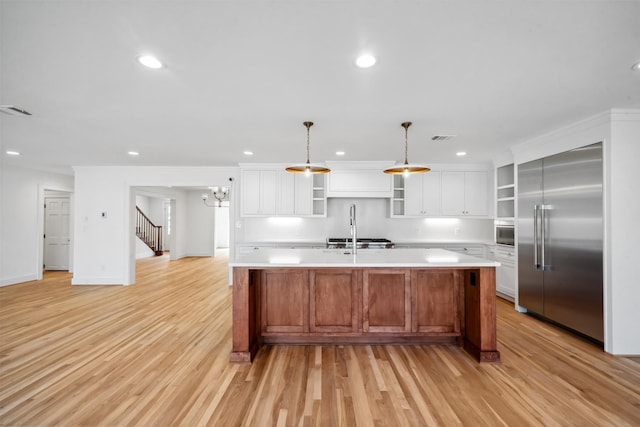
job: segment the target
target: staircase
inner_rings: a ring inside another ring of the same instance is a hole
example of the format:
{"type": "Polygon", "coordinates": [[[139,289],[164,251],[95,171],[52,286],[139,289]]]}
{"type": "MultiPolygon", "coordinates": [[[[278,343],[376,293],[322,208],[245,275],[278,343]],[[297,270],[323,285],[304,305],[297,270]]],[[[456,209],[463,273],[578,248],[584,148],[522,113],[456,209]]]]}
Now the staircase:
{"type": "Polygon", "coordinates": [[[155,254],[157,256],[163,255],[162,238],[162,226],[155,226],[137,205],[136,207],[137,212],[136,215],[136,234],[155,254]]]}

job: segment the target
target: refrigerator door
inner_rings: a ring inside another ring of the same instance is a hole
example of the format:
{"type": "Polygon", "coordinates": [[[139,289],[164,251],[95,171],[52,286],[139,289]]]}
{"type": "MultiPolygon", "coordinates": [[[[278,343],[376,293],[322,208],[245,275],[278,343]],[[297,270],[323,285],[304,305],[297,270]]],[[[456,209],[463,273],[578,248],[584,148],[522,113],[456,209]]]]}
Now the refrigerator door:
{"type": "Polygon", "coordinates": [[[518,165],[518,231],[518,304],[530,311],[542,315],[544,311],[543,298],[543,271],[538,268],[541,255],[540,251],[541,241],[540,207],[543,203],[542,194],[542,159],[518,165]]]}
{"type": "Polygon", "coordinates": [[[603,250],[602,143],[585,147],[545,158],[543,167],[544,203],[543,217],[544,253],[541,261],[544,271],[544,316],[568,327],[603,342],[603,250]]]}

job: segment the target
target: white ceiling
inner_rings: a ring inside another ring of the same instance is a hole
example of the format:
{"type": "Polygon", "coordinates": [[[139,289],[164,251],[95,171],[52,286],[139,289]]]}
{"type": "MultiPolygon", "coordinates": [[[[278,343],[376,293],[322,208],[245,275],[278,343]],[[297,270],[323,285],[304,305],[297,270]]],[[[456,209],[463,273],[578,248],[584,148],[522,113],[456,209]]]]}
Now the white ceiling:
{"type": "Polygon", "coordinates": [[[640,1],[515,1],[420,1],[274,0],[252,1],[21,1],[1,0],[0,104],[13,104],[34,113],[30,118],[0,114],[2,163],[71,173],[71,165],[196,165],[227,166],[245,162],[304,162],[306,134],[302,121],[315,121],[311,131],[311,162],[338,160],[403,160],[404,121],[414,122],[409,131],[409,160],[413,163],[487,162],[500,155],[513,143],[608,109],[640,106],[640,73],[630,69],[640,58],[640,1]],[[153,53],[166,63],[166,68],[150,71],[135,61],[142,53],[153,53]],[[358,69],[353,62],[362,51],[378,56],[378,64],[370,69],[358,69]],[[450,142],[431,142],[433,134],[457,134],[450,142]],[[3,154],[8,149],[23,153],[17,159],[3,154]],[[462,161],[453,154],[461,149],[470,153],[462,161]],[[138,158],[127,156],[129,149],[141,152],[138,158]],[[255,151],[253,158],[242,155],[243,149],[255,151]],[[337,150],[347,151],[343,159],[334,155],[337,150]]]}

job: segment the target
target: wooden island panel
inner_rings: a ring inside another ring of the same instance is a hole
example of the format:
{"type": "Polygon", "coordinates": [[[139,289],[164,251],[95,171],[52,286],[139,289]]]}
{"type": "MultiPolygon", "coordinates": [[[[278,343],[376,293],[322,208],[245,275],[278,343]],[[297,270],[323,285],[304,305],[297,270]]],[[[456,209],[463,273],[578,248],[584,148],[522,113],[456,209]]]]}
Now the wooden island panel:
{"type": "Polygon", "coordinates": [[[412,332],[460,333],[462,320],[464,313],[462,312],[463,300],[460,272],[455,270],[424,270],[413,270],[411,279],[412,287],[412,332]]]}
{"type": "Polygon", "coordinates": [[[355,270],[345,269],[323,269],[310,271],[310,332],[343,333],[356,333],[359,328],[359,293],[360,293],[358,276],[360,272],[355,270]]]}
{"type": "Polygon", "coordinates": [[[406,269],[378,269],[374,270],[364,270],[363,275],[363,332],[407,332],[411,331],[410,310],[410,272],[406,269]]]}
{"type": "Polygon", "coordinates": [[[309,305],[308,271],[304,269],[276,269],[272,270],[264,270],[260,288],[262,333],[305,333],[309,331],[308,313],[309,305]]]}
{"type": "Polygon", "coordinates": [[[497,361],[501,358],[496,345],[497,338],[496,334],[495,279],[495,268],[480,268],[464,271],[465,325],[464,348],[479,361],[497,361]]]}

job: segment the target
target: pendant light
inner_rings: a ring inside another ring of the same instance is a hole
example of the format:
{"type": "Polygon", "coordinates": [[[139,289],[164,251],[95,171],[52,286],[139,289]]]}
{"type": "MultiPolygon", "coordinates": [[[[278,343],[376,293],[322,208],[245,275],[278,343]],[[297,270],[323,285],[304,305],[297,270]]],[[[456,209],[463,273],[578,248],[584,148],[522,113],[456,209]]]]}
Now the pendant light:
{"type": "Polygon", "coordinates": [[[405,178],[409,176],[409,174],[416,173],[422,173],[429,172],[430,168],[422,165],[416,164],[408,164],[408,128],[413,124],[410,122],[404,122],[400,125],[405,129],[405,159],[404,164],[397,164],[390,168],[384,170],[384,173],[395,175],[402,174],[405,178]]]}
{"type": "Polygon", "coordinates": [[[309,159],[310,143],[309,135],[310,131],[309,130],[313,123],[308,121],[302,124],[307,128],[307,160],[305,164],[298,164],[287,167],[286,171],[293,173],[303,173],[307,176],[311,174],[322,174],[330,172],[330,169],[320,165],[311,164],[309,159]]]}

